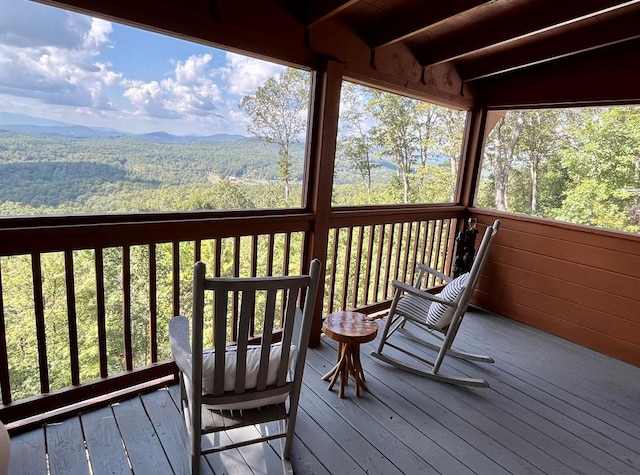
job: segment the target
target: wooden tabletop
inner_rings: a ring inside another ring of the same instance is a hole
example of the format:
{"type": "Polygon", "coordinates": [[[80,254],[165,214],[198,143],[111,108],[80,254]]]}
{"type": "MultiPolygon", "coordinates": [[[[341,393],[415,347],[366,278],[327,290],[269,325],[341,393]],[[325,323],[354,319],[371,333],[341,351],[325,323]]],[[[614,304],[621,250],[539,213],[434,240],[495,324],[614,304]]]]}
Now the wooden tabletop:
{"type": "Polygon", "coordinates": [[[327,336],[336,341],[346,343],[363,343],[371,341],[376,337],[378,329],[377,321],[367,320],[365,315],[357,312],[345,311],[340,312],[336,312],[326,317],[323,322],[323,331],[327,336]]]}

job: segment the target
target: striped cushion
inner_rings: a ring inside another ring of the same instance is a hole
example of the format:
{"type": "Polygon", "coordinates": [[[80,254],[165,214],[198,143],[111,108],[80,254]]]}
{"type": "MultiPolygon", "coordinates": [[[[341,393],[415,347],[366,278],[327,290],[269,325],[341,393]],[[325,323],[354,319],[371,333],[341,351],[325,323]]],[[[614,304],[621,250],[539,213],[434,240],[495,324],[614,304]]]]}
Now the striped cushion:
{"type": "MultiPolygon", "coordinates": [[[[427,324],[437,329],[441,329],[449,325],[455,311],[455,308],[434,301],[430,306],[427,316],[427,324]]],[[[465,288],[470,273],[465,273],[456,278],[446,285],[439,295],[440,298],[447,301],[452,301],[456,300],[465,288]]]]}
{"type": "Polygon", "coordinates": [[[427,315],[432,302],[416,296],[406,293],[399,300],[396,307],[396,313],[402,315],[415,316],[425,316],[427,315]]]}

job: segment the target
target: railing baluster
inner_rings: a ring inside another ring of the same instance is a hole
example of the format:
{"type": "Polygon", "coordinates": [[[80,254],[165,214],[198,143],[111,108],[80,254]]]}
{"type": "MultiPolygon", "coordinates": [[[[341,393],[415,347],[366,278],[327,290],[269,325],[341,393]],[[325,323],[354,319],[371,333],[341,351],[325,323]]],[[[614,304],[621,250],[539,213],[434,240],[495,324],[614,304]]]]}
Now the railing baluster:
{"type": "Polygon", "coordinates": [[[221,267],[222,245],[222,238],[217,238],[215,242],[214,268],[214,276],[219,277],[221,276],[221,267]]]}
{"type": "Polygon", "coordinates": [[[201,250],[202,244],[202,240],[198,239],[194,241],[194,263],[200,261],[201,259],[201,254],[202,248],[201,250]]]}
{"type": "Polygon", "coordinates": [[[375,229],[375,225],[370,225],[372,226],[368,226],[368,238],[367,255],[365,273],[364,303],[366,304],[370,303],[369,297],[369,293],[371,285],[371,273],[373,254],[374,243],[375,229]]]}
{"type": "Polygon", "coordinates": [[[437,254],[435,263],[432,263],[432,267],[439,269],[441,264],[440,260],[441,256],[440,250],[441,248],[442,238],[444,231],[444,220],[439,220],[439,226],[438,231],[436,237],[436,242],[435,247],[437,254]]]}
{"type": "Polygon", "coordinates": [[[360,280],[360,274],[361,268],[362,256],[364,237],[364,227],[360,225],[358,233],[357,246],[357,250],[355,268],[355,273],[353,285],[352,302],[352,308],[356,308],[358,304],[358,299],[360,280]]]}
{"type": "Polygon", "coordinates": [[[173,307],[172,311],[174,316],[180,314],[180,243],[175,240],[172,244],[172,297],[173,307]]]}
{"type": "Polygon", "coordinates": [[[347,234],[347,241],[345,247],[344,269],[343,278],[342,300],[340,309],[345,310],[346,308],[347,296],[349,285],[351,255],[351,251],[353,232],[353,228],[349,226],[347,234]]]}
{"type": "MultiPolygon", "coordinates": [[[[437,221],[431,221],[430,225],[430,229],[429,244],[427,254],[425,261],[426,265],[433,267],[433,252],[434,246],[437,227],[437,221]]],[[[430,286],[434,285],[435,277],[430,274],[425,282],[426,286],[430,286]]]]}
{"type": "Polygon", "coordinates": [[[46,331],[44,315],[44,300],[42,286],[42,274],[40,256],[37,252],[32,254],[32,274],[33,282],[34,304],[38,353],[40,372],[40,384],[42,393],[47,393],[50,391],[48,371],[48,366],[46,342],[46,331]]]}
{"type": "MultiPolygon", "coordinates": [[[[238,331],[239,304],[238,299],[238,292],[234,290],[232,301],[232,335],[231,337],[233,341],[237,341],[238,337],[237,331],[238,331]]],[[[233,276],[236,277],[240,276],[240,253],[241,241],[240,236],[236,236],[234,239],[233,274],[233,276]]]]}
{"type": "MultiPolygon", "coordinates": [[[[258,248],[258,239],[257,235],[251,235],[251,249],[250,272],[250,277],[257,277],[258,248]]],[[[255,315],[250,319],[249,334],[251,337],[255,336],[255,315]]]]}
{"type": "Polygon", "coordinates": [[[419,245],[420,237],[420,233],[422,222],[418,221],[418,222],[414,223],[415,229],[415,237],[413,241],[413,246],[411,264],[410,268],[408,269],[408,273],[407,282],[412,282],[415,274],[419,245]]]}
{"type": "Polygon", "coordinates": [[[79,357],[76,302],[73,254],[71,250],[66,250],[64,254],[65,266],[66,293],[67,305],[67,314],[69,341],[69,351],[70,359],[71,379],[72,385],[80,385],[79,357]]]}
{"type": "Polygon", "coordinates": [[[328,310],[327,308],[328,313],[333,312],[335,295],[336,279],[338,264],[339,235],[339,228],[333,228],[333,246],[331,256],[332,270],[331,268],[330,280],[328,310]]]}
{"type": "Polygon", "coordinates": [[[258,236],[254,234],[251,238],[252,245],[251,254],[251,261],[250,276],[254,277],[257,276],[258,256],[258,236]]]}
{"type": "Polygon", "coordinates": [[[396,225],[395,223],[390,224],[389,233],[390,235],[387,244],[387,250],[385,266],[384,281],[385,286],[384,293],[384,299],[389,298],[389,293],[391,289],[390,282],[391,262],[394,237],[396,225]]]}
{"type": "Polygon", "coordinates": [[[274,252],[274,247],[275,247],[274,243],[275,237],[274,233],[270,233],[268,236],[267,252],[266,267],[266,276],[273,276],[274,252]]]}
{"type": "Polygon", "coordinates": [[[129,371],[133,369],[132,331],[131,322],[131,271],[130,246],[123,246],[122,267],[123,313],[123,329],[124,351],[124,357],[125,369],[129,371]]]}
{"type": "Polygon", "coordinates": [[[282,275],[287,275],[289,272],[290,263],[291,245],[291,232],[286,232],[285,235],[284,251],[283,260],[282,275]]]}
{"type": "Polygon", "coordinates": [[[409,258],[413,235],[413,223],[410,222],[406,223],[407,229],[407,234],[405,240],[405,244],[403,247],[404,258],[401,277],[399,278],[403,281],[407,282],[407,275],[409,267],[409,258]]]}
{"type": "Polygon", "coordinates": [[[374,300],[377,301],[379,294],[379,282],[382,263],[383,250],[385,233],[386,233],[386,225],[380,225],[379,229],[380,229],[378,241],[376,264],[374,268],[374,291],[373,289],[374,300]]]}
{"type": "Polygon", "coordinates": [[[2,399],[2,403],[6,405],[12,402],[11,389],[8,360],[5,320],[4,304],[2,278],[2,264],[0,261],[0,388],[2,399]]]}
{"type": "MultiPolygon", "coordinates": [[[[282,268],[282,275],[288,275],[290,266],[291,245],[292,237],[291,232],[286,232],[284,235],[284,250],[282,268]]],[[[284,309],[286,296],[281,293],[281,309],[284,309]]]]}
{"type": "Polygon", "coordinates": [[[95,251],[96,290],[97,316],[98,338],[99,360],[100,376],[104,378],[108,376],[107,348],[106,329],[105,289],[104,286],[104,267],[103,248],[97,248],[95,251]]]}
{"type": "Polygon", "coordinates": [[[450,275],[453,260],[454,256],[455,240],[455,227],[454,220],[450,219],[445,222],[447,222],[447,227],[446,238],[447,248],[445,253],[444,272],[450,275]],[[454,236],[451,236],[452,231],[454,232],[454,236]]]}
{"type": "Polygon", "coordinates": [[[398,223],[399,231],[396,241],[395,257],[394,270],[394,279],[399,279],[399,273],[401,256],[403,247],[404,227],[404,223],[398,223]]]}
{"type": "Polygon", "coordinates": [[[425,221],[424,232],[422,239],[421,253],[420,260],[421,263],[427,263],[426,256],[428,246],[429,232],[433,222],[434,221],[430,220],[426,222],[425,221]]]}
{"type": "Polygon", "coordinates": [[[241,255],[240,251],[241,245],[241,239],[240,236],[234,237],[234,246],[233,269],[233,277],[239,277],[240,275],[241,255]]]}
{"type": "Polygon", "coordinates": [[[157,320],[157,269],[156,246],[155,242],[148,245],[149,255],[149,260],[148,264],[149,278],[149,329],[150,333],[149,338],[149,349],[152,363],[156,363],[158,359],[157,320]]]}

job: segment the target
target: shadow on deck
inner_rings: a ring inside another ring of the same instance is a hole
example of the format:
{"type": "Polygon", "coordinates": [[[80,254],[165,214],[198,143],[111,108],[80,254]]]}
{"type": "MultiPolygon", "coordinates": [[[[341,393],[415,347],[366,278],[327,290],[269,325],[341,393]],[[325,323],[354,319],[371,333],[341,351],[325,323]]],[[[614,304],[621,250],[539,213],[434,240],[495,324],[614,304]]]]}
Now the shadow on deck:
{"type": "MultiPolygon", "coordinates": [[[[336,361],[336,342],[323,338],[321,346],[309,351],[292,461],[297,474],[431,473],[460,474],[539,473],[640,474],[640,369],[504,318],[476,310],[468,314],[458,336],[458,346],[495,357],[493,366],[445,360],[446,371],[481,377],[490,381],[489,389],[465,389],[431,381],[397,370],[368,356],[379,340],[362,345],[362,360],[369,390],[358,399],[351,381],[342,400],[335,389],[330,392],[321,377],[336,361]]],[[[152,474],[189,473],[183,423],[176,404],[178,389],[173,386],[12,437],[10,474],[106,474],[123,473],[152,474]]],[[[282,469],[274,448],[266,443],[206,457],[208,473],[279,473],[282,469]]]]}

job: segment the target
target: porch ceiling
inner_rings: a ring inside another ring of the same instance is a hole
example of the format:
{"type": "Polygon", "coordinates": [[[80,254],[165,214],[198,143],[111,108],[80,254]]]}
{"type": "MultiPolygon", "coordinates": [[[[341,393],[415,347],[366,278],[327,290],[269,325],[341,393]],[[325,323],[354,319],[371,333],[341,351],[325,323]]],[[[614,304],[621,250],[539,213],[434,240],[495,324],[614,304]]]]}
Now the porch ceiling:
{"type": "MultiPolygon", "coordinates": [[[[538,71],[544,71],[547,77],[556,77],[574,73],[574,98],[569,90],[563,91],[565,101],[582,101],[584,96],[575,80],[576,59],[580,64],[577,71],[587,82],[601,75],[603,66],[610,69],[612,53],[620,58],[615,72],[622,78],[627,67],[635,69],[635,52],[639,50],[640,1],[590,0],[578,2],[559,2],[551,0],[462,0],[457,2],[413,0],[337,0],[324,2],[291,0],[282,0],[290,11],[311,30],[321,28],[321,24],[333,21],[345,23],[371,49],[371,61],[400,46],[410,53],[423,70],[445,65],[455,70],[463,84],[477,86],[490,91],[485,100],[492,102],[502,101],[495,91],[507,78],[522,77],[527,79],[516,84],[524,88],[530,77],[541,83],[538,71]],[[620,50],[631,56],[619,57],[620,50]],[[543,68],[553,64],[554,71],[543,68]]],[[[606,92],[593,99],[603,100],[608,97],[606,92]]],[[[607,81],[608,89],[616,88],[611,81],[607,81]]],[[[528,102],[551,102],[540,98],[528,102]]]]}
{"type": "Polygon", "coordinates": [[[449,62],[455,66],[464,81],[473,81],[592,50],[604,49],[613,44],[630,42],[640,36],[637,26],[640,19],[640,2],[613,0],[593,0],[578,2],[561,2],[546,0],[467,0],[455,2],[412,0],[358,0],[323,2],[301,1],[289,2],[290,7],[310,28],[333,17],[340,19],[350,26],[372,50],[374,54],[397,43],[404,43],[422,67],[449,62]]]}

